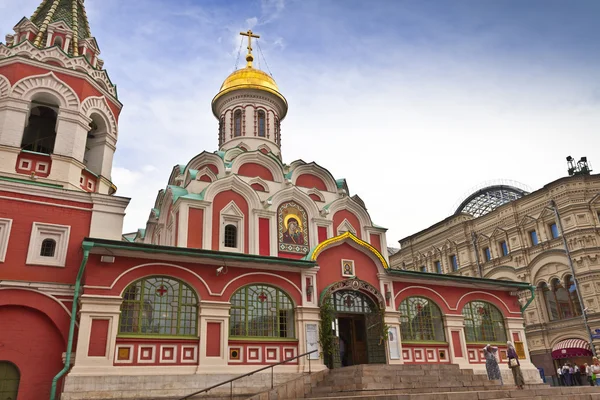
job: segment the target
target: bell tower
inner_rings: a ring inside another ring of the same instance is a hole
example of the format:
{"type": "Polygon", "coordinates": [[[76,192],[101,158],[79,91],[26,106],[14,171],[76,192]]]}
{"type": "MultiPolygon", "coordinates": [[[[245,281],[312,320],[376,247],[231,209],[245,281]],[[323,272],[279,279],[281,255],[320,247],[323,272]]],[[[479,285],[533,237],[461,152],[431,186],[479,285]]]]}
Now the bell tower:
{"type": "Polygon", "coordinates": [[[287,100],[279,91],[277,84],[271,76],[253,66],[254,57],[252,53],[252,38],[260,38],[250,30],[239,34],[248,38],[246,61],[246,67],[237,70],[227,77],[212,102],[213,113],[219,121],[219,149],[223,151],[240,145],[250,152],[258,150],[267,153],[271,152],[280,158],[281,134],[280,124],[287,114],[288,107],[287,100]]]}
{"type": "Polygon", "coordinates": [[[111,82],[100,58],[100,49],[90,30],[83,0],[43,0],[30,18],[22,18],[14,28],[14,34],[7,34],[5,43],[0,45],[0,177],[18,180],[32,180],[67,189],[106,194],[112,194],[117,190],[111,181],[111,173],[118,132],[117,120],[122,107],[117,97],[116,86],[111,82]]]}

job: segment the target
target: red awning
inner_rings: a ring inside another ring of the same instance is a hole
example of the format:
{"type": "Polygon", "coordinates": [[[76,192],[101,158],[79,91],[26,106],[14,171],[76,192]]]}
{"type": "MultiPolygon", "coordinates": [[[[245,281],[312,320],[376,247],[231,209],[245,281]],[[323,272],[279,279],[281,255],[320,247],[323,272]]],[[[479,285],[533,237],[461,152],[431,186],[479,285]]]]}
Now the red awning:
{"type": "Polygon", "coordinates": [[[552,359],[558,359],[585,356],[591,356],[593,355],[591,351],[589,343],[583,340],[579,339],[568,339],[560,342],[553,346],[552,351],[552,359]]]}

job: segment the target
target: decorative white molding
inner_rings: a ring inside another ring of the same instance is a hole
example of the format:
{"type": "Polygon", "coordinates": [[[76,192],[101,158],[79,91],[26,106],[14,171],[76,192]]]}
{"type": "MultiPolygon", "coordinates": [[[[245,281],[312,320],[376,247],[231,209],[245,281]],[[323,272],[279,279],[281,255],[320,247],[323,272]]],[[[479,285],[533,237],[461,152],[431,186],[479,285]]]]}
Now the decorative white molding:
{"type": "Polygon", "coordinates": [[[244,252],[245,235],[244,226],[245,217],[243,212],[239,208],[235,202],[232,201],[220,211],[220,232],[219,236],[220,240],[219,246],[221,251],[244,252]],[[225,227],[228,225],[232,225],[236,227],[236,247],[225,247],[225,227]]]}
{"type": "Polygon", "coordinates": [[[43,223],[39,222],[33,222],[29,246],[26,263],[28,265],[34,265],[49,266],[64,267],[66,262],[66,257],[70,233],[70,226],[43,223]],[[42,243],[46,239],[51,239],[55,241],[56,245],[54,255],[50,257],[42,256],[40,254],[42,243]]]}
{"type": "Polygon", "coordinates": [[[0,218],[0,262],[4,262],[7,251],[12,223],[12,219],[0,218]]]}
{"type": "Polygon", "coordinates": [[[81,111],[85,116],[90,117],[92,113],[97,113],[105,119],[109,128],[109,134],[116,138],[118,135],[118,125],[115,117],[112,111],[107,102],[105,97],[89,97],[85,99],[81,105],[81,111]]]}
{"type": "Polygon", "coordinates": [[[336,229],[336,235],[340,235],[346,232],[350,232],[355,235],[357,231],[355,227],[346,219],[345,218],[336,229]]]}
{"type": "Polygon", "coordinates": [[[79,110],[79,100],[75,92],[64,82],[55,76],[53,72],[50,72],[46,74],[26,77],[16,83],[12,89],[12,95],[21,99],[30,100],[33,95],[39,92],[49,92],[57,96],[60,102],[61,102],[60,107],[70,108],[74,110],[79,110]]]}
{"type": "Polygon", "coordinates": [[[0,98],[7,97],[9,94],[11,87],[10,83],[7,78],[2,75],[0,75],[0,98]]]}

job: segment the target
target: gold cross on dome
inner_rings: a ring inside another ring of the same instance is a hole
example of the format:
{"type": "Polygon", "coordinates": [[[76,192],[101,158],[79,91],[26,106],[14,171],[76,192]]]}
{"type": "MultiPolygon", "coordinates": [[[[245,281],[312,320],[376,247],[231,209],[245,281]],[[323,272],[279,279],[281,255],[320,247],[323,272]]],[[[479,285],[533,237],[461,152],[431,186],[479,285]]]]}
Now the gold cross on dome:
{"type": "Polygon", "coordinates": [[[247,48],[248,50],[248,54],[251,54],[252,52],[251,39],[254,38],[260,38],[260,36],[253,33],[252,30],[248,30],[247,32],[240,32],[240,35],[249,37],[248,38],[248,44],[247,48]]]}

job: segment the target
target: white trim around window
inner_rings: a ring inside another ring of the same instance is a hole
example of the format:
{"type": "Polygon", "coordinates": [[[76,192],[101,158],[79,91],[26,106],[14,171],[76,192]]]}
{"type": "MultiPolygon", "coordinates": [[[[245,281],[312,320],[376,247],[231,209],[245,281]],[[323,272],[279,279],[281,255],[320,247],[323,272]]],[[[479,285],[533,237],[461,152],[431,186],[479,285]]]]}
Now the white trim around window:
{"type": "Polygon", "coordinates": [[[232,200],[228,205],[223,208],[220,213],[220,234],[219,232],[220,248],[221,251],[236,252],[244,253],[244,214],[232,200]],[[225,247],[225,227],[228,225],[234,225],[236,228],[236,247],[225,247]]]}
{"type": "Polygon", "coordinates": [[[66,263],[66,257],[70,233],[70,226],[33,222],[29,246],[26,263],[28,265],[36,265],[47,266],[64,267],[66,263]],[[55,251],[53,256],[41,256],[42,242],[47,239],[53,239],[56,243],[55,251]]]}
{"type": "Polygon", "coordinates": [[[0,262],[4,262],[6,256],[9,240],[12,224],[12,219],[0,218],[0,262]]]}

